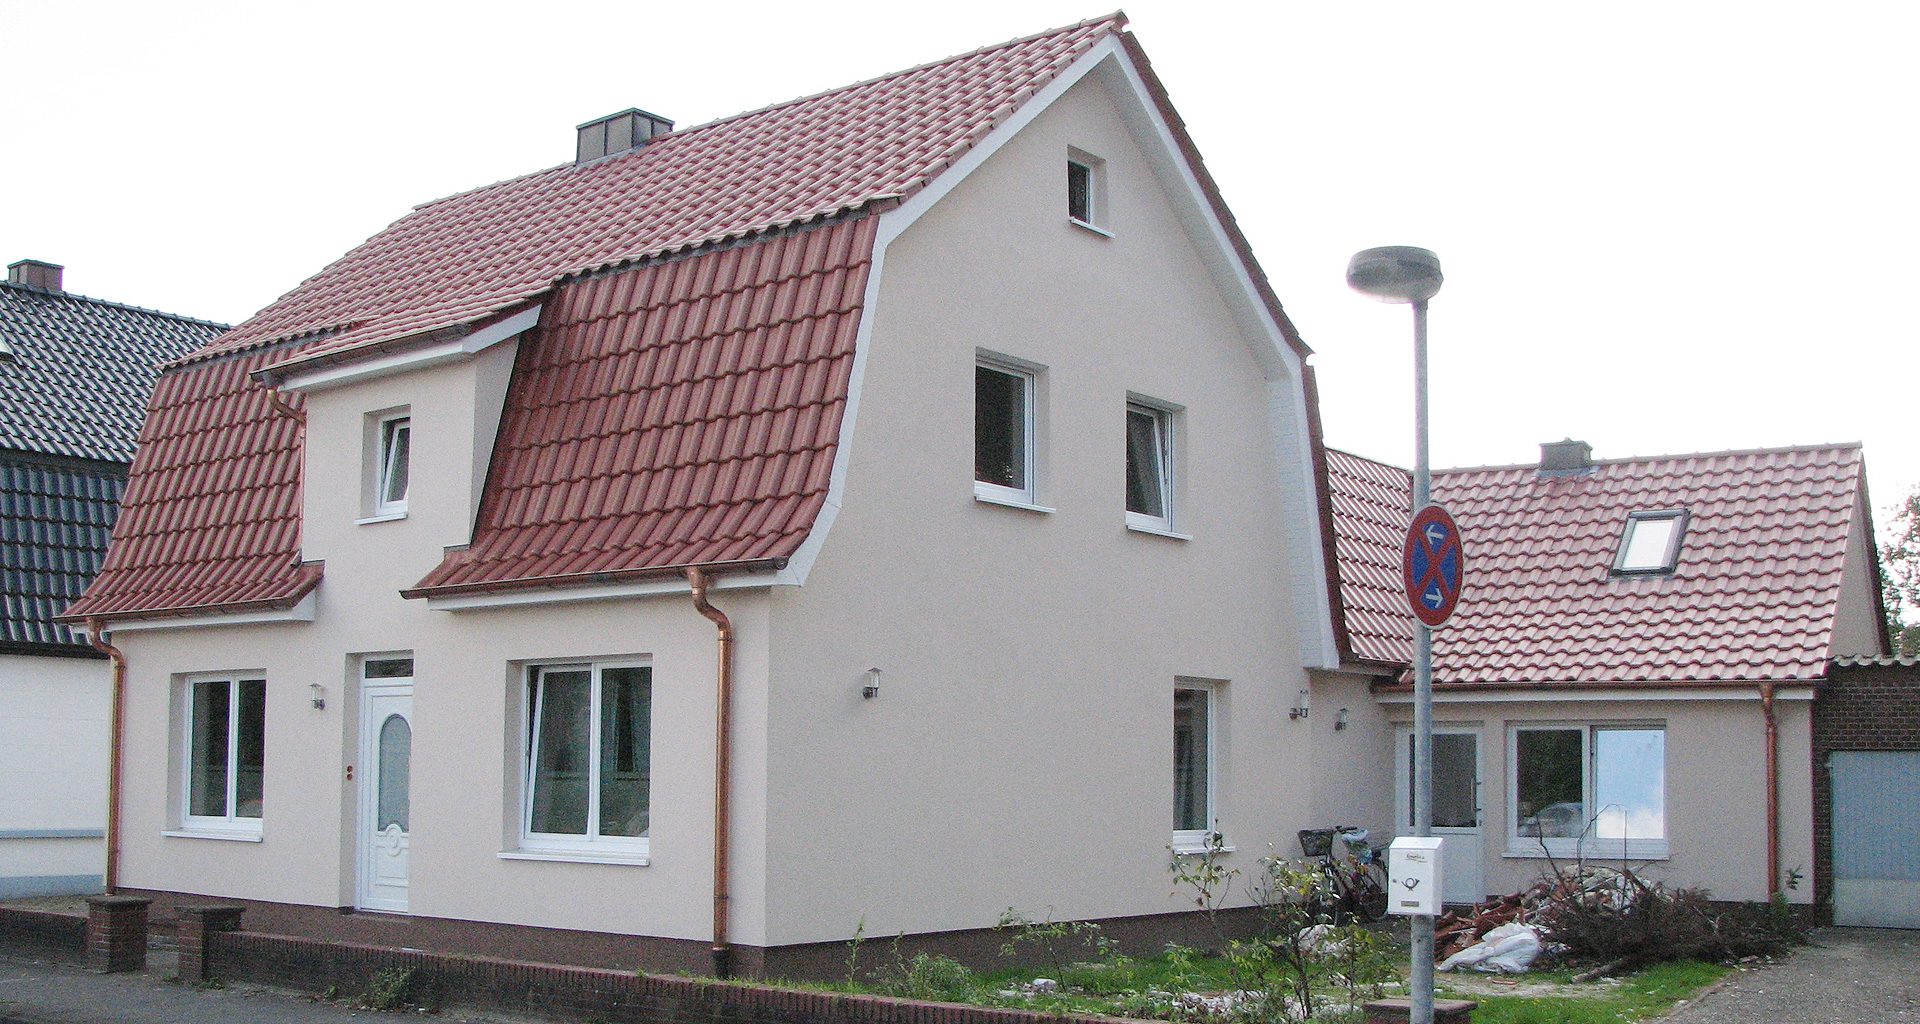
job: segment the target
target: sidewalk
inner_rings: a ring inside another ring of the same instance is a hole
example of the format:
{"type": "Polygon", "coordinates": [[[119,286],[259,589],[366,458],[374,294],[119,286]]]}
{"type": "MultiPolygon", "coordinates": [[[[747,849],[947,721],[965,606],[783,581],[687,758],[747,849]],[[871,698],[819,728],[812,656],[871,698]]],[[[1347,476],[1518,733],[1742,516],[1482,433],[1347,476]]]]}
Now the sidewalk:
{"type": "MultiPolygon", "coordinates": [[[[0,1024],[335,1024],[350,1020],[395,1019],[395,1015],[243,984],[217,989],[202,989],[166,980],[174,974],[174,957],[169,950],[151,949],[146,973],[98,974],[76,965],[35,958],[0,949],[0,1024]]],[[[468,1015],[455,1009],[432,1016],[431,1020],[469,1024],[529,1024],[525,1018],[468,1015]]]]}

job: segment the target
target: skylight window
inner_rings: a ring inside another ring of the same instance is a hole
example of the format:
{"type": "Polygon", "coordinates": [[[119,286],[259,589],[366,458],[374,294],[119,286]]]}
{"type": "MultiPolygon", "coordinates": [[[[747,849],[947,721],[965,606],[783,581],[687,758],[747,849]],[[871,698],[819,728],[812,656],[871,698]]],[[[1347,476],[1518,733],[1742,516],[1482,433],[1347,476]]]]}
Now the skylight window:
{"type": "Polygon", "coordinates": [[[1685,510],[1630,512],[1614,569],[1617,574],[1646,574],[1670,572],[1675,568],[1686,519],[1685,510]]]}

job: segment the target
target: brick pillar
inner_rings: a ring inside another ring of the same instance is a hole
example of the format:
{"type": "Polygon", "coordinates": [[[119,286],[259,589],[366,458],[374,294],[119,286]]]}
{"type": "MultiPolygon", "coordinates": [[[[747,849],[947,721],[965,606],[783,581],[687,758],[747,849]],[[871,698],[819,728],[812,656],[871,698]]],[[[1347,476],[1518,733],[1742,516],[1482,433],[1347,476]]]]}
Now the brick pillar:
{"type": "MultiPolygon", "coordinates": [[[[1405,1024],[1410,1018],[1411,1000],[1407,998],[1390,998],[1363,1003],[1366,1024],[1405,1024]]],[[[1478,1004],[1472,1001],[1435,998],[1434,1005],[1433,1024],[1470,1024],[1472,1011],[1478,1004]]]]}
{"type": "Polygon", "coordinates": [[[228,905],[177,906],[178,923],[176,937],[178,953],[178,976],[184,981],[192,982],[210,979],[208,945],[211,933],[239,930],[244,907],[228,905]]]}
{"type": "Polygon", "coordinates": [[[146,962],[147,932],[147,912],[151,899],[122,896],[96,896],[88,898],[87,955],[88,966],[97,972],[108,973],[144,970],[146,962]]]}

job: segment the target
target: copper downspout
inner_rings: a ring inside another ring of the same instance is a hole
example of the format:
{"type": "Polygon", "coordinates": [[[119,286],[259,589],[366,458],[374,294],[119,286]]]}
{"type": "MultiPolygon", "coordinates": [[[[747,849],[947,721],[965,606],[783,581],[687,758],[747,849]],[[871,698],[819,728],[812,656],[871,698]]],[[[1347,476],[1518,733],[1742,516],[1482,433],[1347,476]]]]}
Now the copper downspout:
{"type": "Polygon", "coordinates": [[[714,975],[719,978],[731,977],[732,947],[728,938],[730,894],[731,703],[733,642],[734,632],[730,619],[708,601],[708,576],[700,567],[688,566],[686,573],[696,609],[717,625],[718,675],[716,694],[714,841],[713,938],[711,950],[714,975]]]}
{"type": "Polygon", "coordinates": [[[104,638],[102,619],[89,617],[86,624],[90,643],[109,657],[112,665],[110,748],[107,821],[105,838],[106,852],[104,887],[106,893],[111,896],[117,892],[122,790],[126,662],[123,653],[104,638]]]}
{"type": "Polygon", "coordinates": [[[1761,705],[1765,723],[1766,745],[1766,799],[1767,865],[1768,877],[1766,889],[1769,899],[1779,896],[1780,863],[1778,749],[1778,725],[1775,706],[1775,687],[1773,681],[1762,681],[1761,686],[1761,705]]]}

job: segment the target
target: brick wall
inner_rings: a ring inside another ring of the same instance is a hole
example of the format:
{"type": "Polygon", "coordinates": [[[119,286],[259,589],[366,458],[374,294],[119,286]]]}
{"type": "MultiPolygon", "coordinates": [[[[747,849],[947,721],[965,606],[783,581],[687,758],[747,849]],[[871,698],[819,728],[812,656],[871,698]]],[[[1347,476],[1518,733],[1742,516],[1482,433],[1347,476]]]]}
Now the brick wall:
{"type": "Polygon", "coordinates": [[[203,936],[209,976],[320,993],[332,989],[342,995],[360,995],[376,982],[410,971],[407,1001],[427,1006],[456,1005],[516,1013],[534,1013],[643,1024],[1112,1024],[1107,1020],[861,995],[803,991],[740,983],[430,953],[244,932],[208,932],[203,936]]]}
{"type": "Polygon", "coordinates": [[[1815,699],[1812,726],[1813,734],[1814,896],[1823,921],[1831,921],[1832,875],[1832,787],[1827,755],[1835,751],[1875,751],[1920,750],[1920,664],[1833,664],[1815,699]]]}
{"type": "Polygon", "coordinates": [[[88,939],[87,935],[88,917],[80,915],[8,907],[0,909],[0,946],[50,959],[73,963],[86,962],[88,939]]]}

